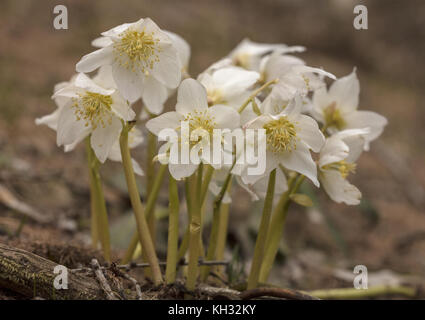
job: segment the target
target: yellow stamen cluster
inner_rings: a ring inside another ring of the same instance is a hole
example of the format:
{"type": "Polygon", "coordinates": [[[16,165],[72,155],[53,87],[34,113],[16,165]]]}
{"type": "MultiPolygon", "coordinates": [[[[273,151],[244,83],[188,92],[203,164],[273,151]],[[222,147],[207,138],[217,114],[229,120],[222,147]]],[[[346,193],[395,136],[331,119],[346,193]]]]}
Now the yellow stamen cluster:
{"type": "MultiPolygon", "coordinates": [[[[214,120],[214,117],[213,117],[207,113],[207,110],[197,111],[199,110],[194,110],[194,111],[190,113],[185,117],[184,121],[188,121],[189,125],[189,137],[194,130],[198,130],[201,129],[207,132],[210,138],[212,137],[214,128],[215,128],[217,124],[214,120]]],[[[199,138],[198,141],[191,141],[191,145],[196,145],[194,144],[198,143],[201,138],[199,138]]]]}
{"type": "Polygon", "coordinates": [[[93,129],[97,128],[99,122],[104,128],[106,125],[106,123],[111,124],[112,120],[112,115],[111,106],[113,102],[112,98],[108,95],[104,95],[97,93],[90,92],[86,92],[85,94],[80,95],[80,98],[74,98],[74,102],[72,106],[75,110],[75,114],[78,121],[82,120],[86,121],[85,126],[91,125],[93,129]]]}
{"type": "Polygon", "coordinates": [[[324,169],[329,170],[335,170],[339,171],[342,177],[342,178],[346,179],[350,173],[355,173],[356,168],[356,164],[347,162],[344,160],[340,160],[342,161],[335,162],[324,166],[324,169]]]}
{"type": "Polygon", "coordinates": [[[328,127],[334,127],[338,129],[338,130],[342,130],[346,126],[346,122],[345,121],[341,115],[339,107],[338,109],[335,101],[327,107],[324,110],[325,125],[328,127]]]}
{"type": "Polygon", "coordinates": [[[290,152],[296,149],[297,132],[296,131],[295,125],[284,116],[276,120],[273,120],[264,125],[263,127],[266,131],[266,136],[267,146],[268,150],[277,153],[290,152]]]}
{"type": "Polygon", "coordinates": [[[159,61],[158,53],[161,51],[158,44],[160,39],[155,38],[153,32],[149,33],[131,30],[127,30],[120,35],[120,40],[116,41],[113,46],[117,54],[115,59],[121,65],[134,72],[140,70],[147,75],[149,75],[149,69],[153,69],[154,64],[159,61]]]}

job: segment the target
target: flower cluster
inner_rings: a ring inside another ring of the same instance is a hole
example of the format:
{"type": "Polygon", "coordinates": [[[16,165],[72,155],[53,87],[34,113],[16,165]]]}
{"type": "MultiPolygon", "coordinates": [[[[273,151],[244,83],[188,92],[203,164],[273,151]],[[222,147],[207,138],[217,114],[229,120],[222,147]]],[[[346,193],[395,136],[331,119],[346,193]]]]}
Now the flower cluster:
{"type": "MultiPolygon", "coordinates": [[[[194,79],[189,74],[190,47],[180,36],[160,29],[150,18],[124,24],[102,33],[92,44],[99,49],[84,56],[76,65],[77,74],[69,82],[57,84],[53,97],[58,109],[48,116],[36,120],[37,124],[45,124],[57,131],[57,145],[65,147],[65,151],[72,150],[78,142],[86,138],[100,163],[108,159],[123,162],[135,212],[140,208],[132,195],[133,186],[125,148],[137,148],[143,140],[141,131],[133,126],[137,119],[133,104],[140,99],[144,107],[138,121],[149,118],[145,125],[148,131],[162,140],[167,140],[152,157],[168,167],[171,179],[185,180],[191,221],[191,226],[199,224],[196,212],[200,211],[208,188],[215,196],[215,208],[231,201],[229,186],[233,178],[256,199],[263,199],[271,205],[274,196],[280,196],[283,203],[301,198],[293,196],[305,177],[317,187],[323,186],[324,191],[336,202],[351,205],[360,204],[361,192],[347,180],[355,172],[357,159],[382,132],[387,120],[374,112],[358,110],[360,87],[355,68],[352,73],[339,79],[320,68],[307,66],[305,61],[293,54],[305,51],[305,47],[257,43],[245,39],[225,57],[210,66],[194,79]],[[166,101],[176,93],[175,111],[163,112],[166,101]],[[262,171],[251,170],[263,161],[262,171]],[[96,70],[97,74],[92,78],[85,74],[96,70]],[[175,153],[180,155],[177,160],[172,158],[175,153]],[[240,133],[235,142],[236,132],[240,133]]],[[[191,237],[189,271],[196,273],[198,246],[191,237]]],[[[142,221],[139,231],[140,240],[149,255],[150,247],[142,221]]],[[[261,264],[252,263],[253,282],[258,281],[261,264]]],[[[137,174],[143,171],[133,159],[132,166],[137,174]]],[[[189,274],[188,287],[194,286],[189,274]]],[[[268,205],[262,213],[267,217],[268,205]]],[[[155,258],[148,260],[154,266],[155,258]]]]}

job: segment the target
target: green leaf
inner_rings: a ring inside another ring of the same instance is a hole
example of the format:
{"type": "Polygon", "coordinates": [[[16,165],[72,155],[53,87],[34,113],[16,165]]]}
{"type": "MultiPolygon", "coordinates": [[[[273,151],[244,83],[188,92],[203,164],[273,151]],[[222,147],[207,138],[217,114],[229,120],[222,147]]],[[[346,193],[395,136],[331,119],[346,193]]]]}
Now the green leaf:
{"type": "Polygon", "coordinates": [[[296,193],[298,194],[294,194],[290,195],[290,199],[296,203],[300,205],[305,207],[309,207],[313,206],[313,202],[310,198],[310,197],[304,194],[302,194],[296,193]]]}

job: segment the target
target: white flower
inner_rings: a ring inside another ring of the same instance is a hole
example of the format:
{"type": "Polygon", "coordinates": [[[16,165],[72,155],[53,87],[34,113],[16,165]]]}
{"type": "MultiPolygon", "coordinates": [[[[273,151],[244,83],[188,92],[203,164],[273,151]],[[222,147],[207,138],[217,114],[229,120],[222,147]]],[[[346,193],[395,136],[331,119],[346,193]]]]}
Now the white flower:
{"type": "MultiPolygon", "coordinates": [[[[150,120],[146,123],[146,127],[154,134],[158,136],[162,129],[174,129],[179,135],[181,130],[181,121],[187,121],[189,126],[189,140],[195,130],[201,130],[208,133],[209,137],[200,141],[191,141],[189,147],[191,151],[195,146],[205,149],[210,147],[212,135],[214,129],[233,129],[238,127],[240,122],[239,114],[234,109],[220,105],[209,107],[208,106],[206,89],[197,81],[193,79],[186,79],[181,84],[178,90],[176,111],[172,112],[168,112],[150,120]],[[206,142],[208,144],[199,146],[198,144],[206,142]]],[[[169,161],[169,170],[173,177],[178,180],[191,175],[196,169],[198,165],[190,161],[188,164],[178,163],[173,163],[169,161]]],[[[211,159],[203,158],[200,161],[213,165],[211,159]]],[[[171,144],[181,144],[182,138],[175,141],[171,141],[171,144]]]]}
{"type": "Polygon", "coordinates": [[[57,117],[57,142],[58,146],[72,146],[81,141],[90,134],[91,136],[91,145],[97,157],[102,163],[106,160],[114,142],[118,139],[122,128],[122,120],[127,121],[132,121],[136,115],[116,89],[106,89],[98,85],[84,74],[79,74],[72,83],[54,93],[53,98],[63,100],[64,105],[59,106],[57,117]]]}
{"type": "Polygon", "coordinates": [[[229,57],[234,65],[250,70],[259,71],[261,58],[265,55],[273,52],[277,51],[281,54],[292,52],[301,52],[305,50],[305,48],[300,46],[296,46],[290,47],[284,44],[273,44],[259,43],[253,42],[246,38],[233,49],[229,55],[229,57]]]}
{"type": "Polygon", "coordinates": [[[171,38],[150,19],[146,18],[133,23],[124,24],[102,33],[103,37],[95,40],[93,44],[102,48],[84,56],[77,64],[76,68],[78,72],[90,72],[103,65],[111,65],[113,78],[124,98],[132,103],[142,97],[143,101],[152,113],[159,114],[162,110],[163,103],[168,95],[167,88],[175,88],[180,84],[182,66],[176,49],[171,38]]]}
{"type": "Polygon", "coordinates": [[[198,76],[198,81],[206,88],[207,94],[207,98],[209,106],[216,105],[224,105],[229,106],[237,110],[249,95],[250,93],[249,89],[258,81],[260,75],[256,72],[252,71],[248,71],[241,68],[231,66],[233,67],[227,67],[216,70],[211,74],[207,73],[203,73],[198,76]]]}
{"type": "MultiPolygon", "coordinates": [[[[69,102],[70,97],[54,94],[53,98],[58,108],[51,114],[36,119],[35,121],[37,125],[46,125],[57,132],[59,116],[62,110],[69,102]]],[[[133,148],[139,145],[143,142],[143,137],[141,131],[135,128],[133,128],[129,133],[129,147],[133,148]]],[[[111,85],[111,77],[108,73],[108,69],[103,67],[102,67],[93,79],[94,82],[99,85],[102,83],[111,85]]],[[[107,156],[108,159],[114,161],[121,161],[121,156],[119,144],[119,136],[112,145],[112,146],[107,156]]],[[[64,151],[67,152],[74,150],[78,143],[82,141],[90,132],[89,128],[86,128],[76,140],[72,143],[64,145],[64,151]]],[[[55,85],[54,92],[55,93],[67,87],[74,85],[78,75],[74,75],[69,82],[62,82],[55,85]]],[[[135,160],[132,160],[135,173],[143,176],[143,171],[139,165],[135,160]]]]}
{"type": "Polygon", "coordinates": [[[271,115],[265,114],[258,117],[245,126],[246,128],[255,129],[265,129],[266,134],[264,140],[258,141],[258,144],[266,144],[266,167],[264,175],[249,175],[246,166],[241,175],[243,182],[247,184],[252,185],[265,175],[267,176],[273,169],[283,167],[301,173],[311,180],[316,186],[320,186],[317,177],[317,170],[316,165],[311,156],[310,149],[318,153],[324,144],[325,139],[318,126],[317,122],[312,118],[300,113],[302,103],[300,98],[296,98],[292,102],[283,112],[278,115],[271,115]]]}
{"type": "Polygon", "coordinates": [[[307,66],[305,64],[301,59],[287,55],[281,55],[277,53],[273,53],[273,54],[264,58],[262,62],[261,71],[263,82],[267,82],[275,79],[279,79],[278,83],[274,85],[270,93],[267,97],[264,104],[267,109],[265,112],[275,114],[281,112],[281,105],[278,105],[277,102],[285,101],[288,103],[297,95],[306,96],[309,92],[325,86],[325,84],[319,76],[326,76],[335,79],[335,76],[321,69],[307,66]]]}
{"type": "Polygon", "coordinates": [[[383,129],[387,122],[386,118],[374,112],[368,111],[361,111],[357,110],[359,102],[360,85],[354,69],[351,74],[335,81],[328,90],[324,87],[315,91],[312,99],[313,107],[312,114],[318,121],[322,123],[328,128],[328,132],[333,133],[341,130],[350,129],[369,128],[370,132],[366,136],[365,150],[369,149],[369,143],[378,137],[383,131],[383,129]]]}
{"type": "Polygon", "coordinates": [[[328,138],[320,153],[319,162],[319,179],[326,192],[332,200],[338,203],[344,202],[349,205],[356,205],[360,203],[361,195],[360,191],[353,185],[348,182],[346,178],[350,173],[354,173],[356,166],[355,162],[363,151],[363,146],[365,142],[365,137],[369,133],[369,129],[349,129],[337,133],[328,138]]]}

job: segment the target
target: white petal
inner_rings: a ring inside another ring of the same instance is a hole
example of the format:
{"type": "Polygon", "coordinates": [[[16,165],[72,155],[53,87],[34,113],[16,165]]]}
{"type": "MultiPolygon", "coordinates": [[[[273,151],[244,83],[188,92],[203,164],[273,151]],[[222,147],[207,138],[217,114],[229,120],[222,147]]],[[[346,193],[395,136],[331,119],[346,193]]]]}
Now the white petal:
{"type": "Polygon", "coordinates": [[[57,125],[59,117],[60,111],[60,110],[58,107],[53,113],[49,114],[35,120],[36,125],[46,125],[50,128],[54,130],[57,130],[57,125]]]}
{"type": "Polygon", "coordinates": [[[326,140],[326,142],[320,153],[319,166],[322,167],[329,164],[343,160],[348,156],[349,152],[349,148],[347,144],[343,142],[343,140],[336,136],[332,136],[326,140]]]}
{"type": "Polygon", "coordinates": [[[77,120],[73,107],[71,102],[61,109],[58,120],[57,133],[57,146],[72,144],[80,138],[88,129],[85,125],[85,120],[77,120]]]}
{"type": "Polygon", "coordinates": [[[207,98],[207,94],[205,88],[197,81],[193,79],[187,79],[183,81],[178,89],[176,109],[177,112],[183,115],[185,115],[195,110],[203,110],[208,108],[207,98]]]}
{"type": "Polygon", "coordinates": [[[84,73],[80,73],[75,79],[75,86],[89,92],[98,93],[104,95],[109,95],[113,94],[115,90],[113,89],[106,89],[98,85],[91,79],[86,75],[84,73]]]}
{"type": "Polygon", "coordinates": [[[370,111],[355,111],[357,112],[350,113],[349,117],[346,117],[346,129],[357,128],[369,128],[370,132],[369,134],[365,135],[366,141],[370,142],[374,140],[381,135],[385,126],[387,123],[387,119],[377,113],[370,111]]]}
{"type": "Polygon", "coordinates": [[[114,58],[113,55],[113,46],[107,46],[109,47],[102,48],[86,55],[82,57],[80,61],[76,64],[76,72],[83,72],[87,73],[93,71],[101,66],[111,64],[114,58]]]}
{"type": "Polygon", "coordinates": [[[144,172],[142,168],[140,166],[138,162],[132,158],[132,162],[134,173],[140,176],[144,176],[144,172]]]}
{"type": "Polygon", "coordinates": [[[296,120],[297,132],[297,136],[311,148],[315,152],[319,152],[323,146],[325,142],[325,138],[318,126],[318,123],[312,118],[308,116],[304,115],[299,115],[296,120]]]}
{"type": "Polygon", "coordinates": [[[256,83],[260,76],[259,72],[252,71],[248,71],[238,67],[230,67],[216,70],[212,76],[214,83],[216,87],[222,90],[224,99],[226,100],[231,98],[242,94],[249,88],[256,83]]]}
{"type": "Polygon", "coordinates": [[[216,124],[215,128],[226,129],[224,128],[230,129],[234,129],[240,127],[240,116],[238,112],[232,108],[227,106],[220,105],[216,105],[208,108],[208,113],[213,117],[216,124]]]}
{"type": "Polygon", "coordinates": [[[123,97],[131,103],[135,102],[137,100],[141,97],[143,85],[143,79],[141,74],[137,72],[133,72],[131,69],[127,69],[121,66],[117,63],[113,63],[112,70],[114,80],[117,86],[123,97]]]}
{"type": "Polygon", "coordinates": [[[349,75],[341,78],[337,80],[330,86],[329,93],[334,99],[341,108],[346,111],[352,111],[357,109],[359,101],[360,85],[354,69],[353,72],[349,75]]]}
{"type": "Polygon", "coordinates": [[[158,54],[160,60],[154,64],[151,72],[154,77],[159,81],[165,85],[170,88],[176,88],[179,84],[181,80],[181,74],[182,66],[178,57],[177,51],[175,47],[171,44],[165,43],[160,43],[161,50],[158,54]]]}
{"type": "Polygon", "coordinates": [[[317,168],[315,163],[312,158],[309,150],[307,146],[302,142],[298,142],[296,149],[285,153],[280,157],[280,161],[282,165],[286,168],[300,173],[304,175],[308,178],[319,188],[320,185],[317,179],[317,168]]]}
{"type": "Polygon", "coordinates": [[[166,129],[176,129],[180,127],[180,123],[184,118],[182,115],[176,112],[168,112],[149,120],[146,124],[146,128],[151,132],[156,135],[158,135],[161,130],[166,129]]]}
{"type": "Polygon", "coordinates": [[[122,124],[120,120],[116,117],[112,117],[112,124],[106,123],[105,127],[100,124],[97,127],[92,133],[91,138],[91,146],[100,162],[104,163],[108,156],[113,145],[119,138],[122,128],[122,124]]]}
{"type": "Polygon", "coordinates": [[[113,103],[111,106],[112,111],[116,114],[115,115],[122,119],[126,121],[133,121],[136,115],[132,108],[131,108],[123,98],[118,92],[115,92],[112,96],[113,103]]]}
{"type": "Polygon", "coordinates": [[[169,170],[174,179],[179,180],[191,176],[197,169],[198,167],[199,166],[191,163],[187,164],[174,164],[170,163],[169,166],[169,170]]]}
{"type": "Polygon", "coordinates": [[[102,48],[110,45],[114,43],[113,42],[111,38],[102,36],[95,39],[91,42],[91,45],[98,48],[102,48]]]}
{"type": "Polygon", "coordinates": [[[185,40],[180,36],[172,32],[166,31],[165,32],[170,38],[173,44],[177,51],[178,55],[182,67],[186,72],[188,68],[191,53],[191,49],[190,46],[186,40],[185,40]]]}
{"type": "Polygon", "coordinates": [[[142,97],[144,103],[149,112],[156,115],[161,113],[163,111],[164,105],[168,97],[168,90],[163,84],[152,77],[147,77],[144,82],[142,97]]]}
{"type": "MultiPolygon", "coordinates": [[[[135,24],[136,23],[124,23],[106,31],[101,33],[102,36],[109,37],[116,37],[126,30],[131,26],[135,24]]],[[[142,21],[144,20],[142,19],[141,19],[142,21]]]]}
{"type": "Polygon", "coordinates": [[[344,202],[348,205],[359,205],[361,197],[361,193],[358,188],[351,184],[345,179],[343,179],[338,171],[331,170],[327,170],[321,172],[320,176],[322,184],[325,190],[329,196],[332,200],[338,203],[344,202]]]}

